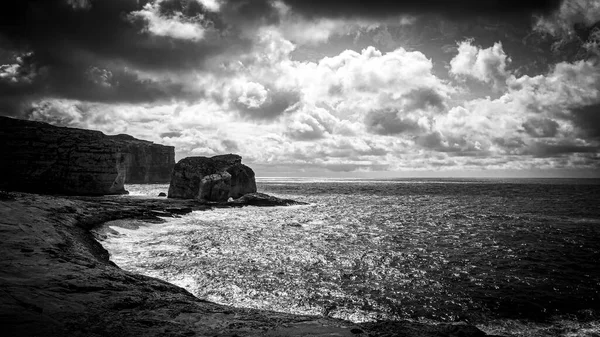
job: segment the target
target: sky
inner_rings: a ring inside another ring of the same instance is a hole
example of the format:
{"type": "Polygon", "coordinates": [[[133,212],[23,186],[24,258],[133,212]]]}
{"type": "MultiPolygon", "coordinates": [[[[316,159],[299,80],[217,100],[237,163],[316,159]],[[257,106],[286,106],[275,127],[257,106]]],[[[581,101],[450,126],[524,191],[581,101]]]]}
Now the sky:
{"type": "Polygon", "coordinates": [[[237,153],[261,176],[380,177],[600,177],[600,0],[456,0],[389,1],[385,0],[15,0],[4,3],[0,18],[0,115],[47,122],[54,125],[99,130],[107,134],[124,134],[175,147],[177,160],[185,157],[237,153]]]}

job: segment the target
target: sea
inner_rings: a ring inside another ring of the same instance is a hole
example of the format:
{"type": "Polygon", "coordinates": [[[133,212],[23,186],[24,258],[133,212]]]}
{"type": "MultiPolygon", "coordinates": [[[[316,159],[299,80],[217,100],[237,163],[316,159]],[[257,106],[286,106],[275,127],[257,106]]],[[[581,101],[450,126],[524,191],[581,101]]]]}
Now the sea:
{"type": "MultiPolygon", "coordinates": [[[[162,279],[185,288],[199,298],[227,305],[299,314],[320,315],[360,322],[383,320],[409,320],[435,324],[441,322],[468,322],[488,333],[503,336],[600,336],[600,179],[357,179],[257,178],[258,191],[308,203],[300,206],[221,208],[195,212],[176,218],[165,218],[163,223],[134,220],[110,222],[104,227],[109,236],[101,243],[111,253],[111,260],[124,269],[162,279]]],[[[157,198],[158,192],[167,192],[169,185],[128,185],[129,198],[157,198]]]]}

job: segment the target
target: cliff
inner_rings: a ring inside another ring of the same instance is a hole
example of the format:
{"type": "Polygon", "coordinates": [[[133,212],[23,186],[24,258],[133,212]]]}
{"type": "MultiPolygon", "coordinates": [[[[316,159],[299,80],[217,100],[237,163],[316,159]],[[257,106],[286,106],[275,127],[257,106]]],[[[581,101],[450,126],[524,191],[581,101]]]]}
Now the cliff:
{"type": "Polygon", "coordinates": [[[161,145],[146,141],[140,140],[128,135],[118,135],[116,136],[108,136],[114,139],[125,142],[128,154],[126,165],[127,167],[125,182],[131,184],[166,183],[170,183],[171,172],[175,164],[175,158],[174,147],[161,145]]]}
{"type": "Polygon", "coordinates": [[[256,193],[256,188],[255,175],[252,169],[245,165],[241,164],[241,156],[232,154],[209,157],[188,157],[181,160],[174,167],[169,188],[168,197],[171,198],[194,199],[202,201],[211,201],[222,202],[226,201],[230,198],[238,198],[248,193],[256,193]]]}
{"type": "Polygon", "coordinates": [[[171,171],[174,164],[174,148],[136,139],[126,135],[108,136],[98,131],[53,126],[45,123],[0,117],[0,158],[2,158],[0,189],[45,193],[57,193],[86,195],[125,194],[124,183],[156,183],[169,181],[171,171]]]}

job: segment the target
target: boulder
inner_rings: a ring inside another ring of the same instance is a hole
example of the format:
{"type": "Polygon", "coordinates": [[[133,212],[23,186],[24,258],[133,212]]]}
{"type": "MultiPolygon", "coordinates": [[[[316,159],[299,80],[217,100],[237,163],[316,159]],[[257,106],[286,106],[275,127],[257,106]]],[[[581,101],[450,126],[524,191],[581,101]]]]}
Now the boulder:
{"type": "Polygon", "coordinates": [[[127,193],[124,187],[125,182],[138,183],[167,181],[174,163],[174,147],[164,146],[137,139],[127,135],[108,136],[98,131],[53,126],[46,123],[22,120],[5,117],[0,117],[0,159],[2,157],[0,189],[40,193],[87,195],[123,194],[127,193]],[[146,163],[149,168],[142,174],[136,174],[146,163]]]}
{"type": "Polygon", "coordinates": [[[231,198],[238,198],[248,193],[252,193],[256,192],[256,188],[255,175],[252,169],[245,165],[241,164],[241,156],[232,154],[209,157],[188,157],[181,160],[174,166],[168,193],[168,198],[195,199],[202,201],[224,202],[231,198]]]}

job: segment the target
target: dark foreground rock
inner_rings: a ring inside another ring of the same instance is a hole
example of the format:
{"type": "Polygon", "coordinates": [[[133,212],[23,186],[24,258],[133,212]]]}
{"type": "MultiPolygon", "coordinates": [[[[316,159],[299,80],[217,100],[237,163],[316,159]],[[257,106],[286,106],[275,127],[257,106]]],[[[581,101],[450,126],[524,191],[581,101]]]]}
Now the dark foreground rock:
{"type": "Polygon", "coordinates": [[[238,198],[248,193],[252,193],[256,192],[256,188],[255,175],[252,169],[245,165],[241,164],[241,156],[232,154],[209,157],[188,157],[181,160],[174,166],[168,193],[168,198],[195,199],[201,201],[223,202],[231,198],[238,198]]]}
{"type": "Polygon", "coordinates": [[[53,126],[45,123],[21,120],[4,117],[0,117],[0,157],[2,161],[0,168],[0,189],[41,193],[89,195],[125,194],[124,183],[153,183],[168,182],[174,163],[174,148],[136,139],[127,135],[108,136],[98,131],[86,130],[53,126]]]}
{"type": "Polygon", "coordinates": [[[239,198],[228,202],[229,205],[250,206],[279,206],[302,205],[306,205],[306,203],[297,201],[290,199],[284,199],[278,198],[264,193],[260,193],[250,193],[246,194],[239,198]]]}
{"type": "Polygon", "coordinates": [[[122,270],[112,263],[107,252],[93,237],[89,230],[107,221],[128,218],[160,221],[161,217],[174,215],[207,208],[189,200],[159,199],[142,200],[125,196],[60,198],[19,193],[3,193],[0,201],[0,330],[4,336],[68,336],[72,337],[119,336],[411,336],[485,336],[482,332],[472,326],[447,324],[429,325],[407,322],[383,322],[359,324],[324,317],[304,316],[223,306],[198,299],[183,289],[163,281],[122,270]]]}

